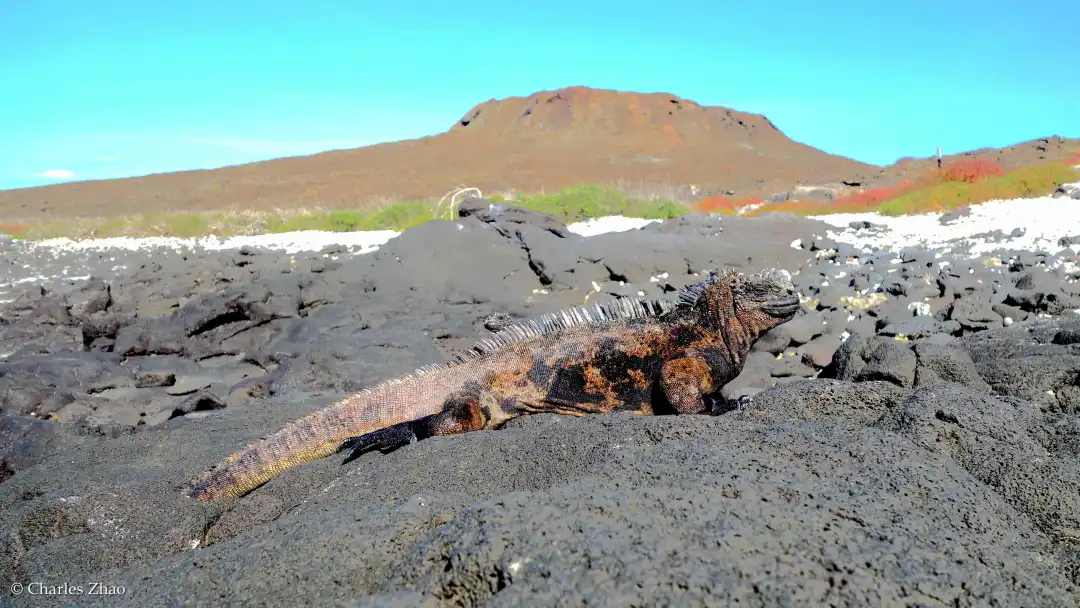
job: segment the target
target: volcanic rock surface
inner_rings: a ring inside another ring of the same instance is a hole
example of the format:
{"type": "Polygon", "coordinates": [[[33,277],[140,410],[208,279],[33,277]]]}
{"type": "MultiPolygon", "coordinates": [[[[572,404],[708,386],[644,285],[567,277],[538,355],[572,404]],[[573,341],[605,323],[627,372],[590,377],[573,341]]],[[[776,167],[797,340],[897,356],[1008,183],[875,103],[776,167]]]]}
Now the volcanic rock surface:
{"type": "MultiPolygon", "coordinates": [[[[861,249],[828,239],[825,223],[787,215],[735,218],[690,215],[625,232],[581,237],[551,218],[470,200],[458,222],[435,221],[407,231],[372,253],[356,254],[343,247],[293,255],[271,250],[60,250],[9,242],[0,259],[7,292],[0,316],[0,573],[5,583],[106,583],[138,605],[243,603],[418,606],[745,603],[755,604],[1075,606],[1080,570],[1080,424],[1080,292],[1075,255],[1003,250],[971,257],[963,251],[861,249]],[[481,337],[493,312],[521,318],[597,299],[631,296],[663,297],[715,266],[787,268],[806,301],[798,317],[762,338],[723,397],[754,396],[749,405],[718,416],[530,416],[499,429],[421,441],[386,455],[371,453],[343,466],[336,456],[296,467],[240,499],[198,504],[181,495],[182,484],[238,448],[357,389],[437,361],[481,337]]],[[[13,605],[108,604],[116,597],[42,598],[25,594],[5,599],[13,605]]]]}

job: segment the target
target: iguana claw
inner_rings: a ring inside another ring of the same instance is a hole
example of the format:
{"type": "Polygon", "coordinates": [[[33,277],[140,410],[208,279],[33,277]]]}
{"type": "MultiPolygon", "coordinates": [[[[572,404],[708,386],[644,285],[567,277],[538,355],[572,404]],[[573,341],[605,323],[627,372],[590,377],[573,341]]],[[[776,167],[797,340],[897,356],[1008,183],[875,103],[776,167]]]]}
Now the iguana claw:
{"type": "Polygon", "coordinates": [[[360,436],[347,439],[338,447],[338,452],[349,450],[348,454],[342,463],[344,465],[372,450],[377,450],[384,454],[388,453],[410,443],[414,443],[417,439],[410,422],[406,422],[392,426],[360,436]]]}
{"type": "Polygon", "coordinates": [[[728,401],[719,396],[707,398],[708,410],[708,415],[718,416],[733,411],[743,411],[751,405],[752,401],[752,397],[748,395],[742,395],[733,400],[728,401]]]}
{"type": "Polygon", "coordinates": [[[752,404],[753,398],[749,395],[745,395],[745,394],[738,397],[736,401],[736,409],[741,412],[748,408],[752,404]]]}
{"type": "Polygon", "coordinates": [[[718,416],[733,410],[730,403],[725,400],[724,398],[717,394],[717,395],[706,397],[707,413],[713,416],[718,416]]]}

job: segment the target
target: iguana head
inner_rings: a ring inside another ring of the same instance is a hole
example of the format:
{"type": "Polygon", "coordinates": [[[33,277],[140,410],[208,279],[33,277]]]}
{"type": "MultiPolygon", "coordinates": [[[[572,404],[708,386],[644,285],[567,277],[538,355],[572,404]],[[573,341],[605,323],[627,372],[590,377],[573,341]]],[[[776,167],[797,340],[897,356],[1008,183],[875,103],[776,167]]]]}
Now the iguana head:
{"type": "Polygon", "coordinates": [[[800,300],[788,272],[778,269],[767,269],[760,272],[746,275],[735,273],[728,275],[734,312],[742,325],[759,336],[767,331],[792,319],[800,308],[800,300]]]}
{"type": "Polygon", "coordinates": [[[677,310],[691,310],[704,317],[701,321],[707,326],[723,330],[727,340],[736,337],[731,332],[735,329],[741,343],[747,348],[765,332],[792,319],[800,308],[800,300],[788,273],[778,269],[767,269],[757,273],[743,274],[732,270],[712,271],[707,279],[701,283],[688,285],[681,290],[677,310]]]}

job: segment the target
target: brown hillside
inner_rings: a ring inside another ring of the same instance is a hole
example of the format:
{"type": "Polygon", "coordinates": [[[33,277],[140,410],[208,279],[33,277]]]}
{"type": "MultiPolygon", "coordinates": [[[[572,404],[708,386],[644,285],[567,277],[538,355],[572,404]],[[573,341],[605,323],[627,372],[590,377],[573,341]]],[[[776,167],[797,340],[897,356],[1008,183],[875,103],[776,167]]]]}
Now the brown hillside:
{"type": "Polygon", "coordinates": [[[706,107],[667,93],[644,94],[576,87],[484,102],[471,109],[446,132],[435,136],[299,157],[284,158],[212,170],[188,171],[113,180],[85,181],[0,192],[0,213],[7,217],[62,216],[105,216],[149,210],[200,210],[226,208],[359,207],[377,200],[424,199],[440,195],[457,186],[476,186],[485,192],[500,190],[535,191],[579,184],[627,182],[645,187],[698,185],[704,191],[732,190],[741,196],[787,189],[795,181],[832,181],[876,174],[880,168],[823,152],[785,137],[766,117],[719,107],[706,107]]]}
{"type": "MultiPolygon", "coordinates": [[[[1059,161],[1072,157],[1080,151],[1080,139],[1071,139],[1058,136],[1033,139],[1002,148],[983,148],[952,155],[943,156],[944,163],[967,158],[974,158],[996,162],[1007,170],[1044,161],[1059,161]]],[[[913,177],[933,170],[936,166],[936,157],[929,156],[924,158],[906,158],[881,169],[879,174],[875,176],[874,181],[886,183],[900,179],[913,177]]]]}

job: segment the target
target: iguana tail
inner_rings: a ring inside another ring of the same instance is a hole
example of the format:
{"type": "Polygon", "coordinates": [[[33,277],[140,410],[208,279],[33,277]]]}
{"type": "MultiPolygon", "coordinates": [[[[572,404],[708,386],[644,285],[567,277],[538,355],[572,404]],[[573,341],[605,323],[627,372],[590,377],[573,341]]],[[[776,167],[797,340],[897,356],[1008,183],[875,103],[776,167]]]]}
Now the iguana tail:
{"type": "Polygon", "coordinates": [[[437,398],[445,391],[448,380],[443,373],[426,373],[446,370],[441,366],[432,366],[405,377],[393,380],[349,396],[329,406],[290,423],[274,433],[230,455],[217,465],[190,481],[185,491],[188,497],[202,501],[242,496],[292,467],[336,453],[345,440],[437,413],[442,408],[442,399],[437,398]]]}

